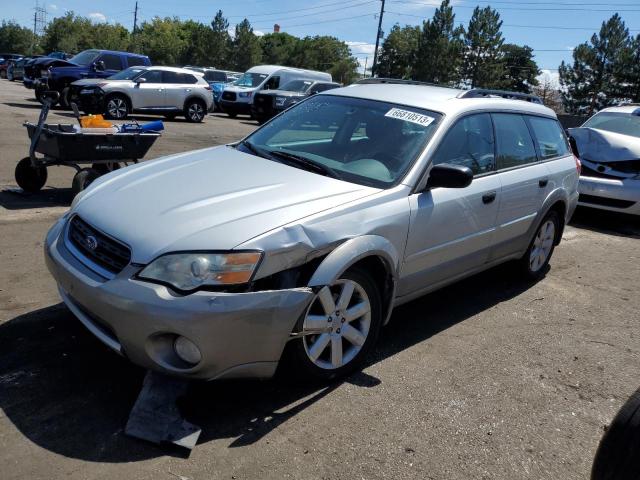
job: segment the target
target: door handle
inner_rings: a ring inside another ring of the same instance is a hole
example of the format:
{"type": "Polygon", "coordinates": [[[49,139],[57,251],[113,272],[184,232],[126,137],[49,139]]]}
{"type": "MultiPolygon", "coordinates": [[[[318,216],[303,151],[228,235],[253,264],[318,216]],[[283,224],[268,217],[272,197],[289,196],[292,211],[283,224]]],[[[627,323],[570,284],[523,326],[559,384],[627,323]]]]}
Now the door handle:
{"type": "Polygon", "coordinates": [[[548,183],[548,179],[546,178],[539,180],[539,187],[542,188],[546,187],[548,183]]]}
{"type": "Polygon", "coordinates": [[[494,191],[490,192],[489,192],[483,195],[482,198],[483,203],[487,204],[491,203],[495,200],[497,193],[494,191]]]}

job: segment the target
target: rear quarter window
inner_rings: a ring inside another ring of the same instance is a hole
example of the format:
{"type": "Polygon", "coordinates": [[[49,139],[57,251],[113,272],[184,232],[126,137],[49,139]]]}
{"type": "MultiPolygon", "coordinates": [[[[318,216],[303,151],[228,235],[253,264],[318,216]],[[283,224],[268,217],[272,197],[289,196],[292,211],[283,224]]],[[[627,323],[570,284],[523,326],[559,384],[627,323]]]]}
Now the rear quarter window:
{"type": "Polygon", "coordinates": [[[540,154],[541,159],[548,159],[556,157],[564,156],[569,154],[569,149],[566,138],[560,126],[557,121],[553,119],[533,116],[528,116],[527,118],[531,128],[536,145],[540,154]]]}

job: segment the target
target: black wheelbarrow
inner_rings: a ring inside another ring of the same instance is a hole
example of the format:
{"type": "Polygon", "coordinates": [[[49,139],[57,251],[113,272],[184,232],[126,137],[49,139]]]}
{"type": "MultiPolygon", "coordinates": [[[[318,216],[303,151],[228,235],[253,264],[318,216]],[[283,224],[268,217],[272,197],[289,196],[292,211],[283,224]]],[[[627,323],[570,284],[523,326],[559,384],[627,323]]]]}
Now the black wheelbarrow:
{"type": "Polygon", "coordinates": [[[72,188],[75,194],[83,190],[96,178],[131,162],[136,164],[147,152],[160,135],[156,132],[105,133],[103,129],[83,129],[79,131],[72,124],[45,124],[51,106],[57,102],[59,94],[53,91],[44,93],[44,102],[37,124],[24,122],[31,140],[29,155],[18,162],[15,171],[16,182],[26,192],[35,193],[43,187],[47,180],[47,168],[51,166],[68,166],[76,169],[72,184],[72,188]],[[82,168],[83,163],[92,165],[82,168]],[[37,152],[43,156],[36,156],[37,152]]]}

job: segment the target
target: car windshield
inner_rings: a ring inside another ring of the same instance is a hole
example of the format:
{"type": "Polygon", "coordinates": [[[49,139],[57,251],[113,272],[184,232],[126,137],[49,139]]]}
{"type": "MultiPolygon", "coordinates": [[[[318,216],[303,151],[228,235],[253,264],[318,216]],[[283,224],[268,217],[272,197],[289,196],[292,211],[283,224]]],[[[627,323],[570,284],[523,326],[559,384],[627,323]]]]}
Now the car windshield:
{"type": "Polygon", "coordinates": [[[288,82],[279,89],[285,91],[298,92],[302,93],[306,92],[313,82],[309,81],[299,80],[295,80],[288,82]]]}
{"type": "Polygon", "coordinates": [[[242,75],[239,79],[234,82],[234,85],[238,86],[247,87],[257,87],[269,76],[266,74],[251,73],[247,72],[242,75]]]}
{"type": "Polygon", "coordinates": [[[146,70],[138,67],[130,67],[115,74],[107,78],[110,80],[131,80],[135,78],[146,70]]]}
{"type": "Polygon", "coordinates": [[[431,111],[384,102],[340,96],[318,95],[293,107],[255,132],[237,147],[241,150],[302,168],[301,164],[312,165],[314,171],[348,181],[378,188],[388,188],[399,182],[421,152],[438,125],[441,115],[431,111]]]}
{"type": "Polygon", "coordinates": [[[593,116],[584,123],[583,127],[593,128],[640,138],[640,116],[628,113],[618,112],[602,112],[593,116]]]}
{"type": "Polygon", "coordinates": [[[69,62],[74,63],[78,65],[88,65],[92,63],[100,54],[100,52],[95,50],[87,50],[82,52],[81,52],[70,59],[69,58],[69,62]]]}

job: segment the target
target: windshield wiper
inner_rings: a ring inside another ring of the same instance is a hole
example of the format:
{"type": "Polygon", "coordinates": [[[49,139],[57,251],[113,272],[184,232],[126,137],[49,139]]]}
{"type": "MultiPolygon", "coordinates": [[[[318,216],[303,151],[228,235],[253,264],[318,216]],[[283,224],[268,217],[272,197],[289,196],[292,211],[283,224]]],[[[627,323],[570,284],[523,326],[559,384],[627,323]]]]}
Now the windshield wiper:
{"type": "Polygon", "coordinates": [[[342,178],[333,169],[320,163],[315,162],[307,158],[287,152],[279,150],[269,150],[268,153],[273,156],[280,158],[286,161],[306,170],[315,172],[325,176],[337,179],[342,178]]]}
{"type": "Polygon", "coordinates": [[[267,152],[260,149],[247,140],[244,140],[240,142],[240,144],[252,153],[257,156],[268,159],[272,159],[272,158],[267,152]]]}

